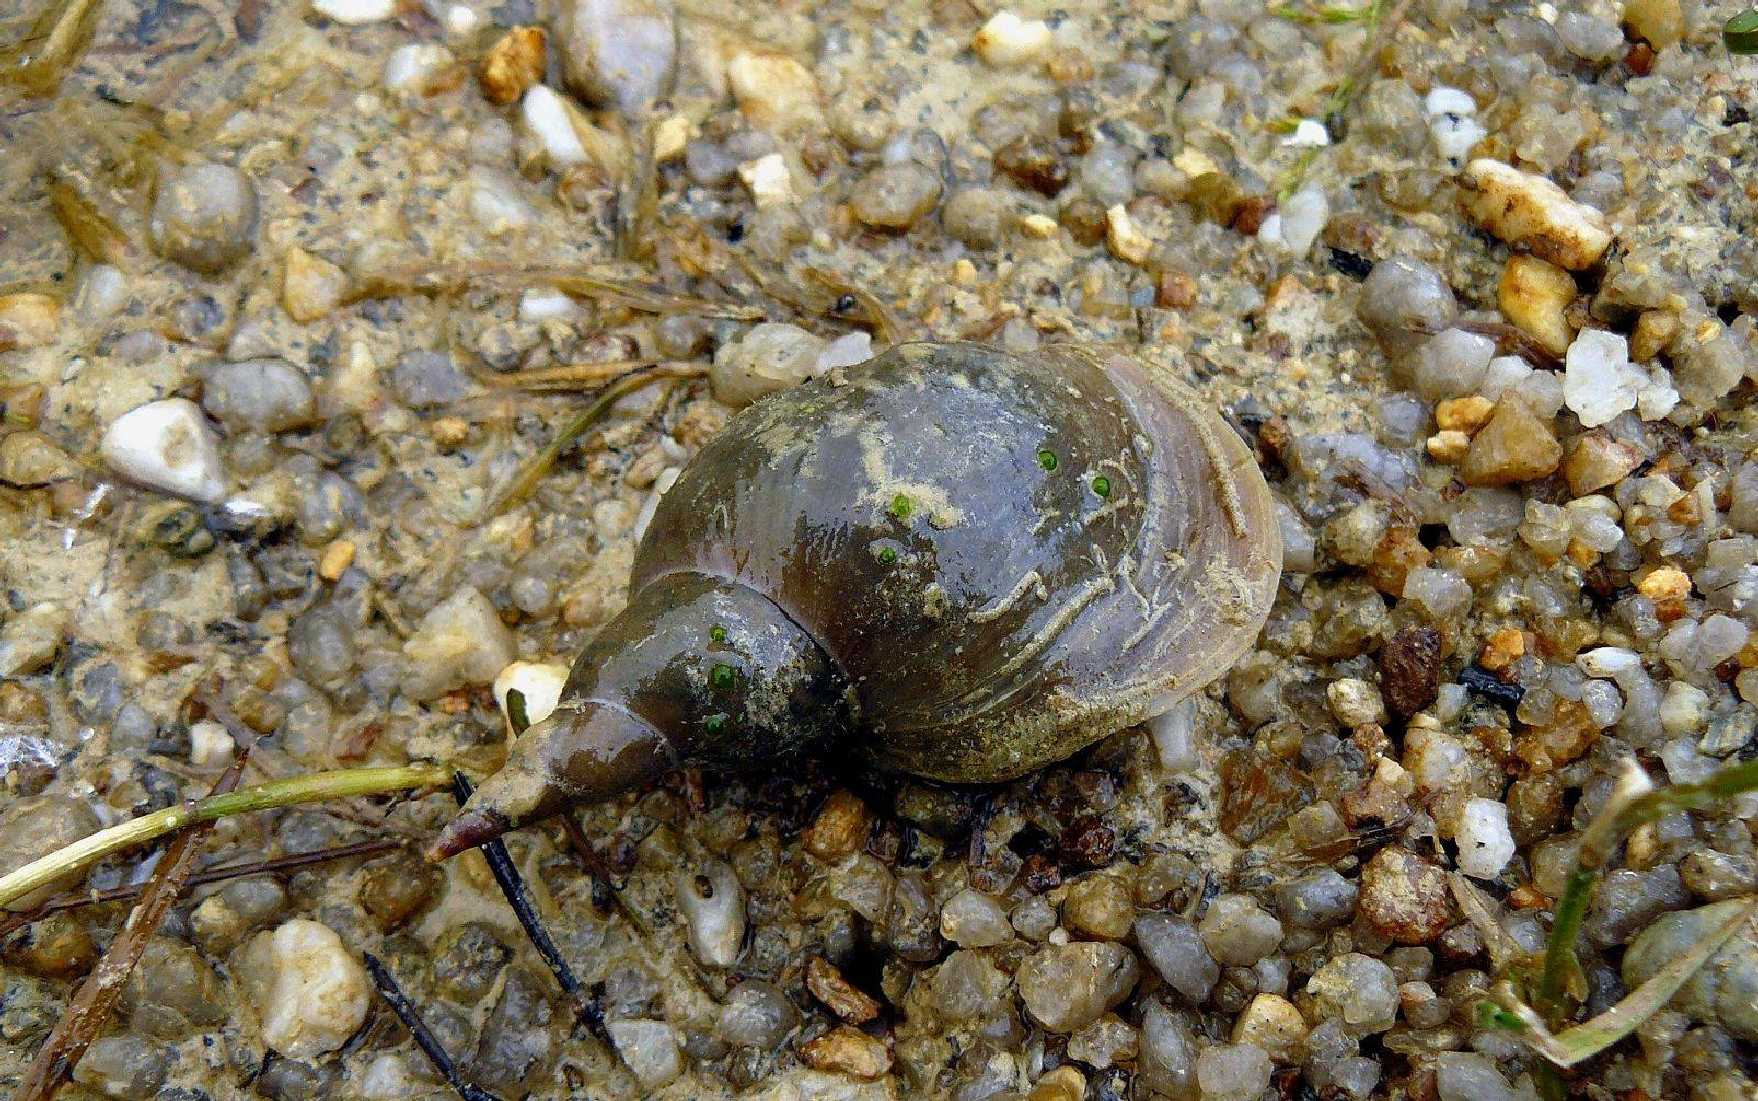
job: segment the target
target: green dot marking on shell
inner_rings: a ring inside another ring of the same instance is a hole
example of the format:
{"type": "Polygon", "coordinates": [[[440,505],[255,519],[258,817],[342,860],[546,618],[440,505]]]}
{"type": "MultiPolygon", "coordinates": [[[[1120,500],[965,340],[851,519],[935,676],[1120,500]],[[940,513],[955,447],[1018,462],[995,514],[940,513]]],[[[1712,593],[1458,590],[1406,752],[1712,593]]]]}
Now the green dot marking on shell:
{"type": "Polygon", "coordinates": [[[710,734],[718,734],[726,728],[728,721],[728,717],[725,713],[717,712],[707,716],[704,721],[704,730],[710,734]]]}
{"type": "Polygon", "coordinates": [[[1052,450],[1046,448],[1038,451],[1037,456],[1039,464],[1045,471],[1052,472],[1058,468],[1058,458],[1052,450]]]}
{"type": "Polygon", "coordinates": [[[712,668],[709,675],[709,683],[712,690],[718,693],[730,692],[736,685],[736,672],[732,666],[725,664],[715,664],[712,668]]]}
{"type": "Polygon", "coordinates": [[[880,549],[877,556],[880,562],[888,565],[894,563],[897,558],[897,551],[893,548],[888,546],[880,549]]]}
{"type": "Polygon", "coordinates": [[[728,637],[726,628],[722,625],[714,625],[710,630],[709,635],[712,642],[717,643],[724,643],[728,637]]]}
{"type": "Polygon", "coordinates": [[[1093,492],[1102,498],[1108,498],[1111,488],[1110,480],[1105,475],[1100,475],[1093,478],[1091,484],[1093,492]]]}
{"type": "Polygon", "coordinates": [[[907,495],[899,493],[892,499],[889,510],[894,517],[900,520],[906,520],[910,515],[913,507],[910,499],[907,495]]]}

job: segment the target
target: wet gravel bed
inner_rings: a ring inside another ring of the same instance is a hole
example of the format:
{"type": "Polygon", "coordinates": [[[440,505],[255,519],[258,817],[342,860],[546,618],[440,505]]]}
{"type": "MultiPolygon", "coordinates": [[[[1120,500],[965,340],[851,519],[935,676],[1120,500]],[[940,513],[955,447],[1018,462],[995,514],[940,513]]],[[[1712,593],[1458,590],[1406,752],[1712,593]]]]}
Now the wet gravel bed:
{"type": "MultiPolygon", "coordinates": [[[[510,836],[509,849],[591,1008],[580,1015],[527,940],[478,853],[430,866],[419,852],[455,807],[448,793],[270,812],[220,822],[201,857],[213,867],[389,838],[387,850],[195,886],[159,930],[62,1098],[415,1098],[449,1092],[371,984],[364,956],[380,959],[469,1080],[501,1097],[1527,1101],[1544,1095],[1732,1101],[1758,1090],[1758,934],[1750,924],[1629,1040],[1556,1077],[1517,1036],[1485,1027],[1477,1003],[1541,952],[1585,829],[1631,759],[1664,785],[1758,756],[1758,267],[1752,166],[1758,66],[1721,45],[1732,2],[1263,4],[1233,0],[1095,5],[611,0],[104,4],[89,50],[52,98],[0,94],[0,873],[103,826],[207,792],[243,741],[253,781],[327,768],[433,760],[485,776],[506,754],[506,687],[549,701],[570,658],[623,603],[633,549],[659,495],[738,407],[909,338],[1118,344],[1199,388],[1254,449],[1278,499],[1287,570],[1256,648],[1197,698],[1015,784],[960,789],[811,758],[777,776],[691,773],[575,815],[587,852],[554,823],[510,836]],[[625,397],[514,508],[485,508],[603,380],[655,360],[675,369],[625,397]]],[[[1574,1017],[1602,1012],[1758,894],[1757,795],[1643,825],[1615,852],[1585,916],[1574,1017]]],[[[0,936],[0,1086],[11,1089],[128,912],[108,902],[60,911],[0,936]]],[[[139,884],[155,856],[129,853],[59,890],[139,884]]],[[[37,14],[0,16],[4,40],[37,14]]]]}

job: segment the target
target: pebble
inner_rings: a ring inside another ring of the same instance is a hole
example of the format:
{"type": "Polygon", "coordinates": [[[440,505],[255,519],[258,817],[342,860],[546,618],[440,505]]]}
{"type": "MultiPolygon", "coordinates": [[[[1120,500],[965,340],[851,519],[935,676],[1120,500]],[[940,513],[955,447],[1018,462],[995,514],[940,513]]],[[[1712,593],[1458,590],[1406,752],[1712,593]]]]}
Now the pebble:
{"type": "Polygon", "coordinates": [[[41,433],[27,430],[17,430],[0,438],[0,481],[16,488],[36,488],[71,479],[79,472],[68,454],[41,433]]]}
{"type": "Polygon", "coordinates": [[[1309,185],[1296,192],[1281,203],[1278,209],[1263,220],[1257,234],[1259,240],[1287,256],[1298,259],[1306,255],[1323,230],[1330,214],[1329,201],[1321,188],[1309,185]]]}
{"type": "Polygon", "coordinates": [[[779,988],[764,980],[746,979],[738,984],[727,996],[716,1023],[716,1033],[723,1041],[736,1047],[771,1048],[780,1042],[798,1021],[798,1012],[779,988]]]}
{"type": "Polygon", "coordinates": [[[874,819],[868,807],[859,797],[844,789],[838,789],[827,798],[810,824],[802,834],[802,846],[815,857],[828,862],[838,861],[860,850],[871,833],[874,819]]]}
{"type": "Polygon", "coordinates": [[[1469,448],[1460,467],[1460,477],[1468,486],[1499,486],[1534,480],[1550,475],[1561,464],[1562,450],[1550,423],[1536,415],[1522,398],[1510,395],[1498,401],[1490,421],[1471,437],[1469,448]]]}
{"type": "Polygon", "coordinates": [[[1593,14],[1575,11],[1564,11],[1558,16],[1554,25],[1559,40],[1569,52],[1584,60],[1607,63],[1623,56],[1629,46],[1616,23],[1593,14]]]}
{"type": "Polygon", "coordinates": [[[519,691],[523,697],[526,722],[531,725],[540,722],[555,710],[569,674],[569,668],[560,664],[514,661],[503,668],[495,677],[492,687],[493,694],[504,715],[511,719],[508,703],[508,693],[513,690],[519,691]]]}
{"type": "Polygon", "coordinates": [[[1050,44],[1053,36],[1047,22],[1037,19],[1022,19],[1011,11],[1004,10],[994,13],[972,38],[972,47],[985,63],[998,68],[1016,67],[1036,60],[1050,44]]]}
{"type": "Polygon", "coordinates": [[[198,1029],[227,1021],[227,1007],[224,984],[198,951],[184,943],[157,934],[149,940],[138,965],[129,977],[122,998],[131,1026],[162,1039],[181,1039],[198,1029]]]}
{"type": "Polygon", "coordinates": [[[848,981],[836,967],[821,957],[813,957],[808,963],[806,975],[807,986],[813,995],[844,1021],[853,1024],[862,1024],[876,1017],[881,1009],[879,1003],[848,981]]]}
{"type": "Polygon", "coordinates": [[[869,227],[893,231],[907,230],[933,210],[939,200],[943,186],[940,176],[930,169],[913,161],[882,166],[871,171],[855,183],[848,202],[856,218],[869,227]]]}
{"type": "Polygon", "coordinates": [[[568,87],[588,103],[633,114],[668,94],[677,74],[678,30],[675,7],[671,0],[563,0],[556,15],[556,45],[568,87]]]}
{"type": "Polygon", "coordinates": [[[1508,807],[1492,799],[1474,798],[1465,802],[1454,834],[1458,849],[1458,868],[1466,875],[1482,879],[1491,879],[1499,875],[1515,854],[1516,844],[1509,826],[1508,807]]]}
{"type": "Polygon", "coordinates": [[[255,359],[220,364],[208,369],[203,376],[202,408],[232,432],[255,432],[274,433],[311,425],[317,421],[316,405],[310,383],[302,371],[283,359],[255,359]]]}
{"type": "Polygon", "coordinates": [[[1012,214],[1010,198],[1006,192],[995,188],[971,187],[956,191],[948,197],[941,211],[942,226],[948,234],[972,249],[992,248],[1003,239],[1012,214]]]}
{"type": "Polygon", "coordinates": [[[1347,924],[1355,911],[1357,886],[1332,868],[1320,868],[1284,882],[1276,887],[1276,904],[1284,921],[1298,929],[1321,930],[1347,924]]]}
{"type": "Polygon", "coordinates": [[[1161,767],[1170,772],[1188,771],[1200,767],[1201,758],[1197,748],[1197,707],[1194,698],[1187,698],[1160,715],[1150,718],[1147,724],[1161,767]]]}
{"type": "MultiPolygon", "coordinates": [[[[1469,582],[1454,571],[1442,568],[1418,567],[1408,571],[1401,594],[1402,599],[1426,611],[1430,618],[1438,622],[1444,622],[1464,612],[1471,602],[1472,592],[1469,582]]],[[[1384,666],[1384,655],[1382,649],[1382,669],[1384,666]]]]}
{"type": "MultiPolygon", "coordinates": [[[[98,819],[84,801],[61,795],[37,795],[14,799],[0,811],[0,875],[10,873],[48,853],[57,850],[94,832],[99,828],[98,819]]],[[[60,879],[9,904],[10,909],[23,910],[33,907],[59,891],[73,886],[82,876],[75,874],[60,879]]]]}
{"type": "Polygon", "coordinates": [[[783,154],[771,153],[739,164],[737,168],[738,175],[751,194],[754,204],[761,209],[791,204],[797,199],[791,173],[783,154]]]}
{"type": "Polygon", "coordinates": [[[543,28],[535,26],[518,26],[508,30],[485,54],[478,74],[479,84],[489,102],[504,105],[516,102],[529,90],[542,81],[547,65],[547,35],[543,28]]]}
{"type": "Polygon", "coordinates": [[[1403,847],[1389,846],[1376,853],[1363,869],[1360,878],[1358,909],[1361,917],[1379,934],[1399,944],[1418,945],[1431,942],[1452,923],[1452,908],[1445,873],[1431,861],[1403,847]]]}
{"type": "Polygon", "coordinates": [[[1338,1019],[1349,1036],[1361,1036],[1386,1031],[1395,1023],[1398,1006],[1398,983],[1390,967],[1380,960],[1357,952],[1349,952],[1332,958],[1312,974],[1304,991],[1314,1007],[1307,1019],[1338,1019]]]}
{"type": "Polygon", "coordinates": [[[952,943],[971,948],[989,947],[1005,943],[1014,937],[1005,906],[993,896],[966,887],[954,895],[942,907],[940,918],[941,935],[952,943]]]}
{"type": "Polygon", "coordinates": [[[1435,1089],[1440,1101],[1515,1101],[1514,1091],[1491,1058],[1474,1052],[1442,1052],[1435,1061],[1435,1089]]]}
{"type": "Polygon", "coordinates": [[[200,274],[217,274],[247,254],[252,247],[258,219],[258,197],[252,181],[236,168],[215,164],[199,164],[178,168],[165,174],[159,182],[149,218],[149,233],[162,256],[200,274]]]}
{"type": "Polygon", "coordinates": [[[104,1096],[125,1101],[148,1101],[159,1096],[171,1064],[171,1053],[165,1047],[138,1033],[127,1033],[100,1037],[92,1042],[73,1069],[73,1080],[104,1096]]]}
{"type": "Polygon", "coordinates": [[[518,231],[530,226],[537,218],[535,210],[523,196],[521,180],[505,171],[478,164],[471,167],[466,178],[468,207],[472,217],[491,236],[499,236],[518,231]]]}
{"type": "Polygon", "coordinates": [[[1611,244],[1612,236],[1604,215],[1596,208],[1574,201],[1553,181],[1492,159],[1480,158],[1469,163],[1464,173],[1472,188],[1464,192],[1465,212],[1483,228],[1512,245],[1524,246],[1537,256],[1572,272],[1593,267],[1611,244]]]}
{"type": "Polygon", "coordinates": [[[1080,1070],[1071,1065],[1065,1064],[1041,1076],[1033,1086],[1031,1093],[1026,1096],[1026,1101],[1085,1101],[1087,1082],[1080,1070]]]}
{"type": "Polygon", "coordinates": [[[462,399],[471,392],[472,382],[447,353],[415,350],[401,354],[390,373],[390,385],[397,398],[404,404],[416,409],[426,409],[449,405],[462,399]]]}
{"type": "Polygon", "coordinates": [[[1135,916],[1133,900],[1129,888],[1116,876],[1097,874],[1083,877],[1068,885],[1068,892],[1064,905],[1064,918],[1070,928],[1097,939],[1118,940],[1128,936],[1135,916]]]}
{"type": "Polygon", "coordinates": [[[454,61],[454,55],[443,45],[432,43],[408,43],[394,50],[386,60],[381,78],[385,89],[398,99],[409,101],[435,94],[446,82],[443,76],[454,61]]]}
{"type": "Polygon", "coordinates": [[[1571,492],[1579,498],[1616,485],[1636,469],[1644,460],[1643,452],[1633,445],[1602,432],[1586,432],[1576,438],[1562,463],[1562,472],[1571,492]]]}
{"type": "Polygon", "coordinates": [[[1264,911],[1250,895],[1231,894],[1218,896],[1211,903],[1199,927],[1199,933],[1211,956],[1222,965],[1248,967],[1278,949],[1283,933],[1281,923],[1273,916],[1264,911]]]}
{"type": "Polygon", "coordinates": [[[1293,1062],[1298,1055],[1308,1031],[1307,1024],[1297,1008],[1283,996],[1272,993],[1257,993],[1234,1023],[1230,1038],[1233,1044],[1247,1044],[1260,1049],[1278,1062],[1293,1062]]]}
{"type": "Polygon", "coordinates": [[[284,259],[281,301],[284,309],[296,322],[307,323],[320,320],[338,307],[349,289],[349,277],[340,267],[295,246],[286,251],[284,259]]]}
{"type": "Polygon", "coordinates": [[[679,1077],[683,1071],[683,1058],[677,1032],[670,1024],[659,1020],[632,1019],[609,1022],[606,1027],[617,1053],[645,1091],[657,1090],[679,1077]]]}
{"type": "Polygon", "coordinates": [[[1425,341],[1418,347],[1415,359],[1415,388],[1422,397],[1434,401],[1471,395],[1476,392],[1487,375],[1489,365],[1495,356],[1495,342],[1488,337],[1457,328],[1448,328],[1425,341]]]}
{"type": "Polygon", "coordinates": [[[99,451],[110,468],[123,477],[145,487],[211,504],[223,499],[227,486],[217,443],[198,407],[187,399],[173,398],[143,404],[121,415],[104,431],[99,451]]]}
{"type": "Polygon", "coordinates": [[[1130,217],[1126,207],[1121,202],[1106,209],[1106,237],[1108,246],[1113,255],[1130,264],[1141,265],[1150,257],[1154,246],[1153,240],[1142,233],[1130,217]]]}
{"type": "MultiPolygon", "coordinates": [[[[1139,1048],[1138,1031],[1113,1013],[1107,1013],[1079,1029],[1070,1036],[1067,1049],[1070,1058],[1099,1069],[1121,1064],[1134,1064],[1139,1048]]],[[[1075,1094],[1076,1101],[1080,1101],[1081,1095],[1075,1094]]]]}
{"type": "Polygon", "coordinates": [[[521,116],[526,127],[539,143],[550,166],[562,170],[591,162],[592,158],[581,138],[581,128],[570,105],[559,95],[548,87],[539,85],[533,88],[525,95],[521,104],[521,116]]]}
{"type": "Polygon", "coordinates": [[[19,292],[0,296],[0,350],[41,347],[52,342],[58,336],[62,312],[61,302],[50,295],[32,292],[19,292]]]}
{"type": "Polygon", "coordinates": [[[30,606],[9,616],[0,630],[0,676],[9,677],[23,676],[41,672],[51,664],[60,650],[70,617],[69,612],[57,602],[45,601],[30,606]]]}
{"type": "Polygon", "coordinates": [[[1645,375],[1630,363],[1626,337],[1602,330],[1589,329],[1581,332],[1567,349],[1563,387],[1565,402],[1585,427],[1592,428],[1607,424],[1620,414],[1636,407],[1639,393],[1646,380],[1645,375]]]}
{"type": "Polygon", "coordinates": [[[1631,0],[1624,7],[1624,21],[1635,37],[1646,40],[1657,52],[1676,45],[1685,37],[1686,23],[1683,6],[1679,0],[1631,0]]]}
{"type": "Polygon", "coordinates": [[[312,0],[312,10],[317,14],[346,25],[361,25],[388,20],[395,16],[399,7],[397,0],[312,0]]]}
{"type": "Polygon", "coordinates": [[[423,861],[399,855],[384,858],[367,866],[362,875],[358,897],[363,909],[374,918],[379,928],[387,931],[399,927],[425,908],[442,887],[443,879],[439,869],[423,861]]]}
{"type": "Polygon", "coordinates": [[[1008,988],[1009,979],[982,951],[961,949],[951,953],[933,973],[930,985],[936,1007],[947,1020],[958,1022],[974,1022],[991,1016],[1008,988]]]}
{"type": "Polygon", "coordinates": [[[491,602],[474,586],[466,586],[426,613],[402,648],[411,665],[402,688],[412,699],[427,700],[464,685],[491,684],[516,655],[514,640],[491,602]]]}
{"type": "Polygon", "coordinates": [[[811,71],[792,58],[777,54],[742,51],[727,63],[727,80],[736,102],[746,119],[755,127],[778,135],[805,130],[823,129],[824,123],[818,83],[811,71]]]}
{"type": "Polygon", "coordinates": [[[731,866],[722,861],[710,859],[694,867],[679,870],[673,879],[679,908],[685,922],[688,942],[693,954],[706,967],[722,969],[734,966],[743,951],[747,924],[745,892],[731,866]]]}
{"type": "Polygon", "coordinates": [[[723,344],[716,350],[710,370],[710,379],[715,397],[725,404],[740,408],[766,395],[795,385],[816,374],[820,358],[828,344],[823,339],[796,326],[784,323],[761,323],[751,328],[739,339],[723,344]]]}
{"type": "Polygon", "coordinates": [[[1139,977],[1140,967],[1132,951],[1114,942],[1081,942],[1040,947],[1020,965],[1016,978],[1021,998],[1034,1019],[1051,1032],[1069,1033],[1093,1021],[1127,997],[1139,977]]]}
{"type": "Polygon", "coordinates": [[[1386,711],[1379,690],[1369,682],[1360,678],[1346,677],[1331,682],[1326,688],[1327,701],[1333,715],[1345,726],[1351,728],[1386,721],[1386,711]]]}
{"type": "Polygon", "coordinates": [[[1214,1044],[1203,1050],[1196,1060],[1195,1075],[1204,1101],[1252,1101],[1267,1089],[1273,1067],[1269,1054],[1250,1043],[1214,1044]]]}
{"type": "Polygon", "coordinates": [[[1220,977],[1220,966],[1213,957],[1196,928],[1187,919],[1164,913],[1150,913],[1137,918],[1134,929],[1137,945],[1150,964],[1166,983],[1193,1003],[1199,1005],[1205,1002],[1220,977]]]}
{"type": "Polygon", "coordinates": [[[1142,1013],[1139,1078],[1142,1084],[1167,1097],[1188,1098],[1195,1093],[1195,1044],[1188,1024],[1158,1000],[1148,1000],[1142,1013]]]}
{"type": "Polygon", "coordinates": [[[1566,353],[1573,337],[1573,331],[1564,314],[1576,297],[1577,289],[1573,276],[1568,272],[1535,256],[1515,253],[1508,260],[1498,284],[1498,305],[1509,321],[1536,341],[1553,356],[1561,357],[1566,353]]]}
{"type": "Polygon", "coordinates": [[[1758,863],[1752,856],[1729,854],[1709,849],[1696,849],[1686,854],[1679,864],[1681,878],[1686,887],[1703,900],[1713,902],[1721,901],[1751,892],[1758,877],[1758,863]]]}
{"type": "Polygon", "coordinates": [[[801,1058],[814,1069],[843,1074],[862,1081],[872,1081],[884,1076],[892,1066],[892,1054],[883,1042],[847,1025],[842,1025],[802,1045],[800,1051],[801,1058]]]}
{"type": "Polygon", "coordinates": [[[252,939],[240,952],[234,971],[258,1017],[264,1044],[279,1053],[295,1060],[338,1050],[364,1023],[371,1004],[371,987],[364,968],[330,927],[307,919],[293,919],[252,939]]]}

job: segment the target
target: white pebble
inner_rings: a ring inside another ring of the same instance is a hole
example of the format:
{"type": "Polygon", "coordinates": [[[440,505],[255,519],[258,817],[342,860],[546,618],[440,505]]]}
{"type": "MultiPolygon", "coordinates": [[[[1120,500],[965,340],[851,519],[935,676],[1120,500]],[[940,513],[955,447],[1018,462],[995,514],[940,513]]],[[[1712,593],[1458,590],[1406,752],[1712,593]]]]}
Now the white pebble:
{"type": "Polygon", "coordinates": [[[492,686],[493,695],[504,713],[511,717],[508,707],[508,693],[517,689],[523,697],[527,722],[534,724],[546,718],[555,710],[570,670],[561,664],[516,661],[507,665],[496,677],[492,686]]]}
{"type": "Polygon", "coordinates": [[[1282,145],[1287,147],[1304,148],[1321,148],[1331,144],[1330,135],[1323,123],[1313,119],[1300,119],[1292,132],[1283,138],[1282,145]]]}
{"type": "Polygon", "coordinates": [[[397,48],[386,60],[382,78],[385,88],[393,94],[406,97],[423,95],[428,91],[430,77],[454,59],[452,53],[443,46],[429,43],[411,43],[397,48]]]}
{"type": "Polygon", "coordinates": [[[285,1056],[299,1060],[337,1050],[362,1026],[370,1009],[371,990],[365,970],[330,927],[308,919],[292,919],[270,932],[259,933],[242,951],[235,972],[247,991],[246,1003],[257,1013],[264,1045],[285,1056]]]}
{"type": "Polygon", "coordinates": [[[551,165],[557,168],[566,168],[586,163],[590,159],[577,131],[568,105],[549,87],[539,84],[527,90],[521,105],[524,122],[540,142],[551,165]]]}
{"type": "Polygon", "coordinates": [[[1510,244],[1523,245],[1539,257],[1574,272],[1592,267],[1611,245],[1612,235],[1604,214],[1596,208],[1573,200],[1553,180],[1489,158],[1478,158],[1466,165],[1465,210],[1479,225],[1510,244]]]}
{"type": "Polygon", "coordinates": [[[220,723],[212,721],[201,721],[190,726],[190,763],[198,767],[211,767],[224,764],[231,760],[235,749],[234,739],[220,723]]]}
{"type": "Polygon", "coordinates": [[[134,408],[113,421],[102,437],[100,453],[110,467],[124,477],[146,487],[207,503],[217,502],[225,495],[226,485],[217,444],[198,407],[187,399],[175,398],[151,402],[134,408]]]}
{"type": "Polygon", "coordinates": [[[1603,678],[1615,678],[1627,670],[1640,667],[1640,657],[1635,651],[1621,647],[1606,646],[1597,648],[1581,653],[1576,660],[1577,667],[1590,677],[1603,678]]]}
{"type": "Polygon", "coordinates": [[[1439,568],[1419,567],[1408,572],[1401,598],[1426,609],[1431,617],[1442,620],[1463,611],[1469,606],[1473,593],[1468,582],[1456,572],[1439,568]]]}
{"type": "Polygon", "coordinates": [[[742,951],[747,922],[745,894],[732,868],[722,861],[711,860],[700,867],[680,869],[674,882],[679,908],[685,919],[688,942],[692,952],[704,966],[725,969],[736,963],[742,951]]]}
{"type": "Polygon", "coordinates": [[[527,228],[535,219],[535,211],[520,193],[521,180],[503,171],[476,164],[471,168],[467,177],[469,211],[473,217],[492,237],[527,228]]]}
{"type": "Polygon", "coordinates": [[[1641,420],[1650,421],[1663,419],[1679,404],[1681,396],[1673,385],[1671,373],[1664,368],[1656,366],[1649,370],[1647,383],[1640,388],[1637,397],[1637,410],[1641,420]]]}
{"type": "Polygon", "coordinates": [[[1450,114],[1462,116],[1474,115],[1478,109],[1475,99],[1468,93],[1460,89],[1442,85],[1437,85],[1429,91],[1425,99],[1425,112],[1431,116],[1450,114]]]}
{"type": "Polygon", "coordinates": [[[1437,149],[1456,168],[1477,144],[1487,136],[1487,131],[1474,117],[1451,114],[1434,115],[1430,120],[1430,130],[1437,149]]]}
{"type": "Polygon", "coordinates": [[[1010,67],[1028,62],[1039,56],[1051,42],[1052,34],[1047,22],[1038,19],[1023,20],[1012,12],[1003,10],[993,15],[976,34],[972,41],[973,48],[986,64],[998,67],[1010,67]]]}
{"type": "Polygon", "coordinates": [[[871,335],[864,331],[855,331],[843,335],[830,343],[818,357],[814,374],[819,375],[839,367],[855,366],[872,358],[871,335]]]}
{"type": "Polygon", "coordinates": [[[646,1091],[653,1091],[669,1083],[682,1073],[682,1060],[676,1031],[664,1021],[631,1019],[609,1022],[606,1027],[612,1042],[621,1058],[646,1091]]]}
{"type": "Polygon", "coordinates": [[[1197,709],[1195,698],[1185,698],[1162,714],[1149,719],[1147,725],[1163,768],[1173,772],[1193,770],[1201,764],[1196,748],[1196,725],[1197,709]]]}
{"type": "Polygon", "coordinates": [[[1260,241],[1295,258],[1305,257],[1330,217],[1328,201],[1323,191],[1315,187],[1306,187],[1289,197],[1276,212],[1265,218],[1257,236],[1260,241]]]}
{"type": "Polygon", "coordinates": [[[382,21],[392,18],[397,12],[398,0],[313,0],[312,7],[314,12],[343,24],[358,25],[382,21]]]}
{"type": "Polygon", "coordinates": [[[1465,875],[1482,879],[1494,878],[1504,869],[1515,853],[1516,845],[1509,828],[1508,809],[1504,804],[1490,799],[1476,798],[1465,801],[1455,832],[1458,849],[1458,867],[1465,875]]]}
{"type": "Polygon", "coordinates": [[[569,296],[563,292],[551,290],[529,289],[522,294],[518,309],[519,320],[526,323],[539,324],[548,321],[561,321],[572,320],[580,315],[579,305],[569,296]]]}
{"type": "Polygon", "coordinates": [[[1629,362],[1627,340],[1624,336],[1601,330],[1588,329],[1581,332],[1569,347],[1565,359],[1564,391],[1565,401],[1584,426],[1590,428],[1603,425],[1636,406],[1639,389],[1646,380],[1629,362]]]}
{"type": "Polygon", "coordinates": [[[1665,732],[1674,736],[1694,733],[1702,727],[1709,704],[1709,697],[1706,692],[1684,681],[1674,681],[1669,684],[1660,707],[1660,721],[1665,732]]]}
{"type": "Polygon", "coordinates": [[[790,203],[795,199],[791,175],[783,155],[779,153],[773,153],[739,164],[737,171],[759,209],[790,203]]]}

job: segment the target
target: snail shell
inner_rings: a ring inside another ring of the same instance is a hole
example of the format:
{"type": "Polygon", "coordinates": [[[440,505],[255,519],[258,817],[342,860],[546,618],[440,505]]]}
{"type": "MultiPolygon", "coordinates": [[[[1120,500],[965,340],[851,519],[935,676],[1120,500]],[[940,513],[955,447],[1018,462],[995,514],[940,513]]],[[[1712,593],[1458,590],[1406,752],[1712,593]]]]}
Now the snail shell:
{"type": "Polygon", "coordinates": [[[1281,545],[1271,495],[1248,449],[1212,408],[1175,380],[1124,353],[1062,345],[1020,356],[976,344],[912,343],[772,396],[744,411],[700,452],[659,504],[635,557],[629,606],[578,659],[557,714],[522,738],[507,769],[489,782],[435,851],[451,851],[575,799],[600,797],[681,761],[752,765],[820,739],[838,737],[886,768],[947,781],[996,781],[1017,777],[1167,708],[1221,675],[1252,643],[1268,614],[1281,568],[1281,545]]]}

